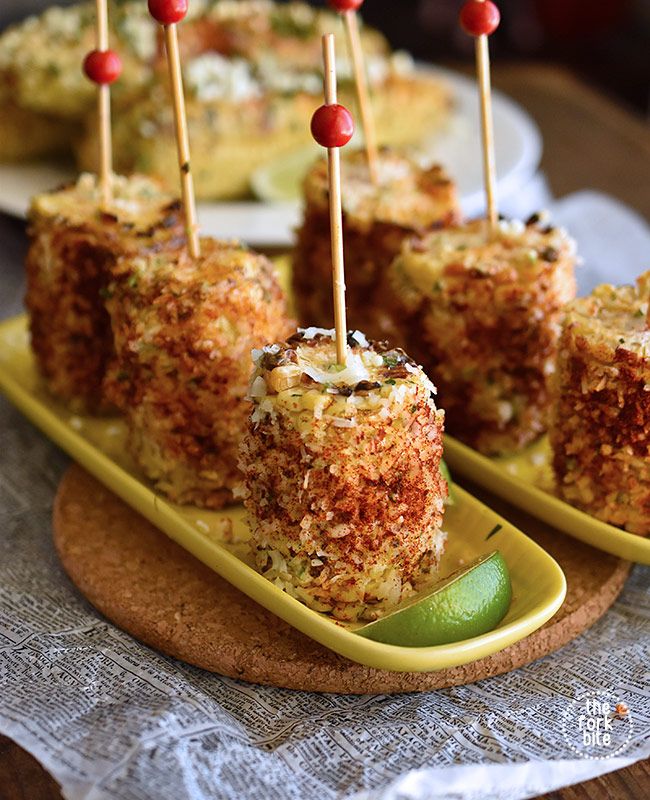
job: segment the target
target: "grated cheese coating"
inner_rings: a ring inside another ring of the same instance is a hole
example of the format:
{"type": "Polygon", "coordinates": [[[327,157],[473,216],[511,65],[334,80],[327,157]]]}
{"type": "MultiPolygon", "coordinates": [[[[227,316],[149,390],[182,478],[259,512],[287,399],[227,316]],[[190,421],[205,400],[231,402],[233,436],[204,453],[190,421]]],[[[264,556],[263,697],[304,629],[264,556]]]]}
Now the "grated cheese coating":
{"type": "Polygon", "coordinates": [[[125,414],[129,432],[129,447],[140,468],[173,501],[218,509],[233,500],[233,492],[241,478],[237,469],[237,453],[250,408],[246,398],[249,377],[248,356],[251,349],[272,337],[283,336],[293,327],[286,314],[286,303],[270,261],[237,243],[203,238],[200,258],[192,259],[186,250],[123,259],[116,270],[107,306],[110,313],[116,356],[106,381],[106,393],[125,414]]]}
{"type": "Polygon", "coordinates": [[[438,386],[447,417],[448,431],[485,454],[498,454],[516,451],[539,436],[546,429],[549,404],[549,379],[554,369],[563,305],[575,296],[575,244],[563,230],[548,225],[541,215],[534,215],[526,224],[515,221],[501,221],[496,237],[489,239],[486,221],[480,220],[438,231],[407,242],[389,270],[393,302],[391,313],[399,338],[421,361],[438,386]]]}
{"type": "MultiPolygon", "coordinates": [[[[385,148],[380,151],[378,163],[378,182],[375,186],[370,179],[364,151],[350,151],[342,157],[342,188],[343,226],[348,315],[351,323],[367,331],[372,337],[395,339],[395,330],[387,310],[391,303],[391,291],[385,282],[389,266],[407,238],[459,221],[460,215],[455,184],[438,164],[424,168],[402,153],[385,148]]],[[[304,183],[305,208],[293,258],[293,287],[300,318],[326,325],[330,322],[331,270],[328,184],[326,160],[319,159],[306,176],[304,183]]]]}
{"type": "Polygon", "coordinates": [[[257,566],[265,576],[312,608],[345,620],[375,619],[435,576],[446,538],[441,526],[447,487],[439,469],[444,415],[433,403],[434,387],[419,367],[402,351],[368,341],[359,332],[348,333],[348,368],[337,365],[333,331],[302,328],[285,343],[268,346],[255,352],[250,395],[254,408],[241,450],[240,465],[245,477],[247,508],[257,566]]]}
{"type": "Polygon", "coordinates": [[[599,285],[588,297],[576,299],[567,309],[560,342],[557,371],[553,383],[554,407],[549,431],[558,492],[563,499],[601,520],[640,535],[650,535],[650,332],[646,319],[650,294],[650,271],[640,276],[635,286],[599,285]]]}
{"type": "Polygon", "coordinates": [[[108,314],[105,309],[107,287],[117,259],[125,254],[178,248],[184,241],[184,229],[178,201],[154,180],[137,174],[129,177],[114,176],[114,204],[107,210],[100,210],[100,193],[95,176],[83,173],[77,181],[54,191],[35,195],[31,204],[28,229],[30,244],[26,259],[27,286],[26,304],[30,319],[31,342],[38,367],[50,391],[76,411],[104,411],[108,406],[102,386],[108,363],[114,352],[108,314]]]}

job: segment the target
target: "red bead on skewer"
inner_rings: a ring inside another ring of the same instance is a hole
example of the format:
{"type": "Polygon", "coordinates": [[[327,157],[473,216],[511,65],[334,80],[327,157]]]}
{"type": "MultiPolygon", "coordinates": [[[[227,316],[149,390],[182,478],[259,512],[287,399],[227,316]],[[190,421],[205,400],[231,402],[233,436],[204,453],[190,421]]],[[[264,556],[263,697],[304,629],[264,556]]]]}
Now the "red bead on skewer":
{"type": "Polygon", "coordinates": [[[460,23],[465,32],[472,36],[490,35],[495,31],[500,22],[500,13],[498,8],[494,3],[489,0],[468,0],[461,9],[460,16],[460,23]]]}
{"type": "Polygon", "coordinates": [[[364,0],[328,0],[329,6],[335,10],[341,12],[350,11],[354,11],[358,10],[363,3],[364,0]]]}
{"type": "Polygon", "coordinates": [[[120,75],[122,71],[122,62],[118,53],[112,50],[93,50],[86,55],[83,64],[83,70],[85,74],[90,80],[99,85],[107,85],[113,83],[120,75]]]}
{"type": "Polygon", "coordinates": [[[490,0],[467,0],[460,11],[460,23],[465,32],[474,37],[480,102],[481,130],[481,138],[488,223],[490,237],[494,238],[498,230],[498,215],[496,193],[496,167],[493,141],[494,137],[491,101],[491,86],[488,36],[496,30],[500,21],[500,13],[498,7],[490,0]]]}
{"type": "Polygon", "coordinates": [[[348,110],[337,102],[337,89],[335,55],[335,43],[333,34],[325,34],[322,38],[324,77],[324,96],[325,104],[314,112],[311,122],[311,132],[316,142],[327,149],[327,163],[329,200],[335,333],[337,362],[345,367],[347,360],[347,336],[345,298],[344,257],[342,222],[341,180],[340,169],[340,148],[349,142],[354,132],[354,121],[348,110]]]}
{"type": "Polygon", "coordinates": [[[188,0],[148,0],[148,8],[151,15],[163,28],[165,45],[171,88],[178,161],[180,173],[181,188],[187,228],[189,252],[192,258],[198,258],[200,254],[200,242],[193,179],[190,164],[190,151],[187,118],[186,114],[178,36],[177,25],[186,15],[188,8],[188,0]]]}
{"type": "Polygon", "coordinates": [[[188,9],[188,0],[148,0],[148,8],[151,15],[156,21],[165,26],[178,23],[186,16],[188,9]]]}
{"type": "Polygon", "coordinates": [[[352,116],[345,106],[338,104],[326,104],[321,106],[314,112],[311,122],[311,134],[318,144],[326,148],[341,147],[347,145],[354,133],[354,122],[352,116]]]}

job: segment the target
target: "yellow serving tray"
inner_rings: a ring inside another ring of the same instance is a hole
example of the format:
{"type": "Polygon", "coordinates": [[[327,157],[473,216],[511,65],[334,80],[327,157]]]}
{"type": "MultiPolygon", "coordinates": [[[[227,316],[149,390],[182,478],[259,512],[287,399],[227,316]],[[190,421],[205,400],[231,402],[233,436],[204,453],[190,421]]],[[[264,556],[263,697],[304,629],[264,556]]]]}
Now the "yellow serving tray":
{"type": "Polygon", "coordinates": [[[25,315],[0,323],[0,387],[17,407],[53,440],[120,497],[197,558],[263,606],[310,637],[338,653],[370,667],[397,671],[430,671],[461,665],[497,652],[536,630],[560,608],[566,593],[566,580],[558,564],[532,540],[459,487],[455,487],[455,504],[447,509],[445,526],[450,538],[441,569],[442,577],[477,556],[498,549],[506,560],[512,578],[513,598],[509,612],[496,629],[486,634],[453,644],[416,648],[387,645],[355,635],[353,625],[341,624],[304,606],[257,573],[247,561],[246,539],[249,534],[241,506],[218,512],[173,505],[152,490],[130,461],[124,447],[125,427],[120,418],[79,417],[56,404],[40,385],[29,346],[25,315]]]}
{"type": "Polygon", "coordinates": [[[546,435],[522,452],[514,456],[490,458],[481,454],[450,436],[445,436],[445,458],[450,468],[563,532],[594,547],[624,559],[644,564],[650,564],[650,538],[635,535],[596,519],[565,502],[554,494],[554,479],[551,466],[551,451],[546,435]]]}

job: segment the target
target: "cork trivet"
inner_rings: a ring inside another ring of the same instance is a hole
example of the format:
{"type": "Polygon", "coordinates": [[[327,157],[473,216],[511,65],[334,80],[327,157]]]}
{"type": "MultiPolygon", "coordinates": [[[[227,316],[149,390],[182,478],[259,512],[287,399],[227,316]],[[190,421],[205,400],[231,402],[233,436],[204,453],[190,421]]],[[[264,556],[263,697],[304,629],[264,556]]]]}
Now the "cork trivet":
{"type": "Polygon", "coordinates": [[[524,526],[514,511],[509,515],[555,557],[565,571],[569,588],[565,604],[550,622],[523,640],[494,655],[460,667],[429,673],[396,673],[369,668],[345,659],[311,640],[242,594],[154,527],[76,464],[69,469],[59,487],[54,509],[54,539],[63,567],[84,596],[108,619],[144,643],[171,656],[213,672],[254,683],[319,692],[354,693],[388,693],[429,690],[468,683],[515,669],[563,646],[596,621],[619,595],[631,565],[555,532],[526,516],[524,526]]]}

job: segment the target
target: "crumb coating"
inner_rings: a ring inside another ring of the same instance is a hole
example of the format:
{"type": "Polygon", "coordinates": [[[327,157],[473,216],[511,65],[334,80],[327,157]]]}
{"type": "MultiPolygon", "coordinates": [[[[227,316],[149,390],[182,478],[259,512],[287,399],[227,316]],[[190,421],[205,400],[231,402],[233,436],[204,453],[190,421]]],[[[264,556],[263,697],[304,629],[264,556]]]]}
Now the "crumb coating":
{"type": "Polygon", "coordinates": [[[474,448],[489,455],[515,452],[546,431],[549,407],[549,379],[554,369],[560,331],[561,308],[575,296],[575,245],[563,230],[549,226],[536,214],[525,224],[514,221],[501,221],[496,236],[489,240],[485,221],[475,221],[408,242],[391,267],[390,280],[393,290],[395,323],[401,332],[400,338],[421,363],[438,386],[449,432],[474,448]]]}
{"type": "Polygon", "coordinates": [[[650,533],[650,332],[646,318],[650,296],[650,270],[638,279],[636,286],[599,285],[588,297],[576,299],[567,310],[560,342],[558,367],[553,386],[554,407],[549,431],[558,492],[565,500],[595,517],[630,532],[646,536],[650,533]]]}
{"type": "Polygon", "coordinates": [[[130,452],[149,479],[173,501],[217,509],[232,501],[232,489],[241,479],[236,466],[238,449],[250,409],[247,397],[250,349],[274,337],[285,336],[293,327],[286,314],[286,303],[270,261],[237,243],[203,238],[200,258],[192,259],[187,250],[122,260],[116,269],[116,278],[110,286],[108,303],[117,354],[106,381],[107,394],[124,413],[128,422],[130,452]]]}
{"type": "MultiPolygon", "coordinates": [[[[390,300],[390,289],[387,285],[386,274],[393,259],[400,251],[405,238],[459,221],[460,215],[455,185],[439,165],[421,169],[412,159],[393,151],[382,149],[378,161],[379,179],[377,186],[371,182],[364,151],[355,151],[342,157],[342,192],[344,255],[346,267],[346,299],[350,324],[359,327],[372,337],[393,339],[394,333],[390,318],[385,312],[390,300]]],[[[305,209],[293,257],[293,285],[299,319],[311,324],[330,325],[332,282],[328,184],[326,160],[318,160],[306,176],[304,184],[305,209]]]]}
{"type": "Polygon", "coordinates": [[[185,238],[180,205],[173,196],[162,191],[158,181],[141,176],[114,176],[114,199],[108,209],[101,211],[99,190],[95,176],[83,173],[76,182],[54,191],[34,196],[30,210],[28,231],[30,244],[26,259],[27,288],[25,300],[30,319],[31,342],[37,365],[50,391],[75,411],[97,412],[108,409],[102,388],[106,369],[113,352],[110,320],[104,306],[106,289],[117,258],[127,253],[152,252],[179,246],[185,238]]]}
{"type": "Polygon", "coordinates": [[[240,462],[246,485],[246,504],[257,566],[266,577],[315,610],[329,612],[341,620],[376,619],[436,575],[446,538],[441,528],[447,485],[440,472],[444,413],[434,405],[434,387],[419,367],[402,351],[381,343],[369,343],[359,331],[349,334],[348,364],[344,370],[337,364],[332,332],[312,327],[300,331],[284,343],[272,345],[254,353],[255,368],[250,391],[254,409],[242,446],[240,462]]]}

